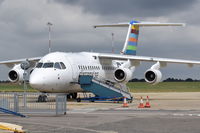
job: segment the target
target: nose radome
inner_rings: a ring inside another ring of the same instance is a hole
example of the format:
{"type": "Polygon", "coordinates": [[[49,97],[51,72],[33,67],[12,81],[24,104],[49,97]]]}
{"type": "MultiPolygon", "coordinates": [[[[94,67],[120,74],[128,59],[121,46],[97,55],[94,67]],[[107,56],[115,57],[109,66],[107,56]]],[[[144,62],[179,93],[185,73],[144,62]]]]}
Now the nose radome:
{"type": "Polygon", "coordinates": [[[43,82],[40,76],[39,78],[38,75],[32,75],[31,73],[29,81],[31,87],[36,89],[40,89],[43,85],[43,82]]]}

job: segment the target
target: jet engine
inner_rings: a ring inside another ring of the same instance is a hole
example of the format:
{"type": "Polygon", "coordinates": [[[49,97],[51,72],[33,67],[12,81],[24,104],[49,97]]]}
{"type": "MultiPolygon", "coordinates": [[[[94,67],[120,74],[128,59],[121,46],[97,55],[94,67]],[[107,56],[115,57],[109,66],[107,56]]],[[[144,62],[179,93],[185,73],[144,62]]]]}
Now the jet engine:
{"type": "Polygon", "coordinates": [[[115,70],[114,73],[114,79],[118,82],[127,82],[132,79],[133,74],[133,70],[126,68],[119,68],[115,70]]]}
{"type": "Polygon", "coordinates": [[[156,84],[160,82],[162,78],[162,72],[161,74],[160,70],[152,69],[150,69],[146,71],[145,74],[145,81],[152,84],[156,84]]]}
{"type": "Polygon", "coordinates": [[[23,80],[23,75],[24,71],[21,67],[19,63],[18,65],[16,65],[10,70],[8,74],[8,78],[11,82],[15,83],[16,82],[22,82],[23,80]]]}
{"type": "Polygon", "coordinates": [[[156,84],[160,82],[162,78],[162,74],[159,69],[160,69],[160,62],[158,62],[155,64],[149,69],[145,72],[145,81],[151,84],[156,84]]]}
{"type": "Polygon", "coordinates": [[[8,74],[8,78],[10,81],[15,83],[16,82],[21,82],[24,80],[23,77],[25,71],[25,78],[26,80],[27,78],[27,74],[28,76],[27,71],[30,67],[30,63],[28,61],[24,61],[20,63],[21,64],[16,65],[10,70],[8,74]]]}

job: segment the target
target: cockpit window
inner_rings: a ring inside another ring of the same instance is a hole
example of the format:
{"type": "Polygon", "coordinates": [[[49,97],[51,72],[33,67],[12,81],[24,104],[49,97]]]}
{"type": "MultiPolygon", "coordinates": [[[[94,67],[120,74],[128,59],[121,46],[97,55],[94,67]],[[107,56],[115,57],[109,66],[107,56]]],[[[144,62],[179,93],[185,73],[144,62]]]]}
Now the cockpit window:
{"type": "Polygon", "coordinates": [[[52,62],[48,63],[44,63],[43,68],[53,68],[54,63],[50,63],[52,62]]]}
{"type": "Polygon", "coordinates": [[[54,68],[59,69],[61,69],[61,67],[59,63],[57,61],[54,65],[54,68]]]}
{"type": "Polygon", "coordinates": [[[43,64],[43,62],[42,64],[41,62],[37,64],[36,68],[41,68],[43,64]]]}
{"type": "Polygon", "coordinates": [[[60,62],[62,69],[66,69],[66,67],[63,62],[60,62]]]}

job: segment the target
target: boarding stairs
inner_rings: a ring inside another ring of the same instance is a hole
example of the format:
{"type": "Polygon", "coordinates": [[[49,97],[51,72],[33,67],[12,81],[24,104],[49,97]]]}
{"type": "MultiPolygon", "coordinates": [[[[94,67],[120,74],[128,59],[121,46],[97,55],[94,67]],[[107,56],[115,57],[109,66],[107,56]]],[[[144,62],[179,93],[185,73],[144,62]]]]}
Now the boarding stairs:
{"type": "Polygon", "coordinates": [[[127,99],[128,100],[132,100],[132,97],[130,93],[128,88],[119,84],[106,81],[105,81],[95,78],[91,75],[79,75],[79,83],[82,89],[83,89],[88,92],[92,92],[96,97],[100,97],[115,98],[115,99],[119,98],[123,99],[125,96],[127,99]]]}

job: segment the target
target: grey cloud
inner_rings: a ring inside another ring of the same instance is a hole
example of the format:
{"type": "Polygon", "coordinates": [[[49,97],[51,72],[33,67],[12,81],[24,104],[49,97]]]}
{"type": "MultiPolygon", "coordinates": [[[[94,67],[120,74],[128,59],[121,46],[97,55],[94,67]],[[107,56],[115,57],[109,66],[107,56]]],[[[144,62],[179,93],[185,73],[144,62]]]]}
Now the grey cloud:
{"type": "Polygon", "coordinates": [[[104,16],[119,15],[133,17],[142,17],[161,16],[165,15],[172,14],[177,11],[181,11],[186,10],[198,0],[189,0],[191,1],[185,0],[122,0],[124,1],[118,0],[70,0],[62,0],[56,1],[54,2],[58,2],[62,4],[69,4],[81,6],[85,12],[91,12],[89,13],[99,14],[104,16]]]}
{"type": "Polygon", "coordinates": [[[0,0],[0,4],[1,4],[6,0],[0,0]]]}

